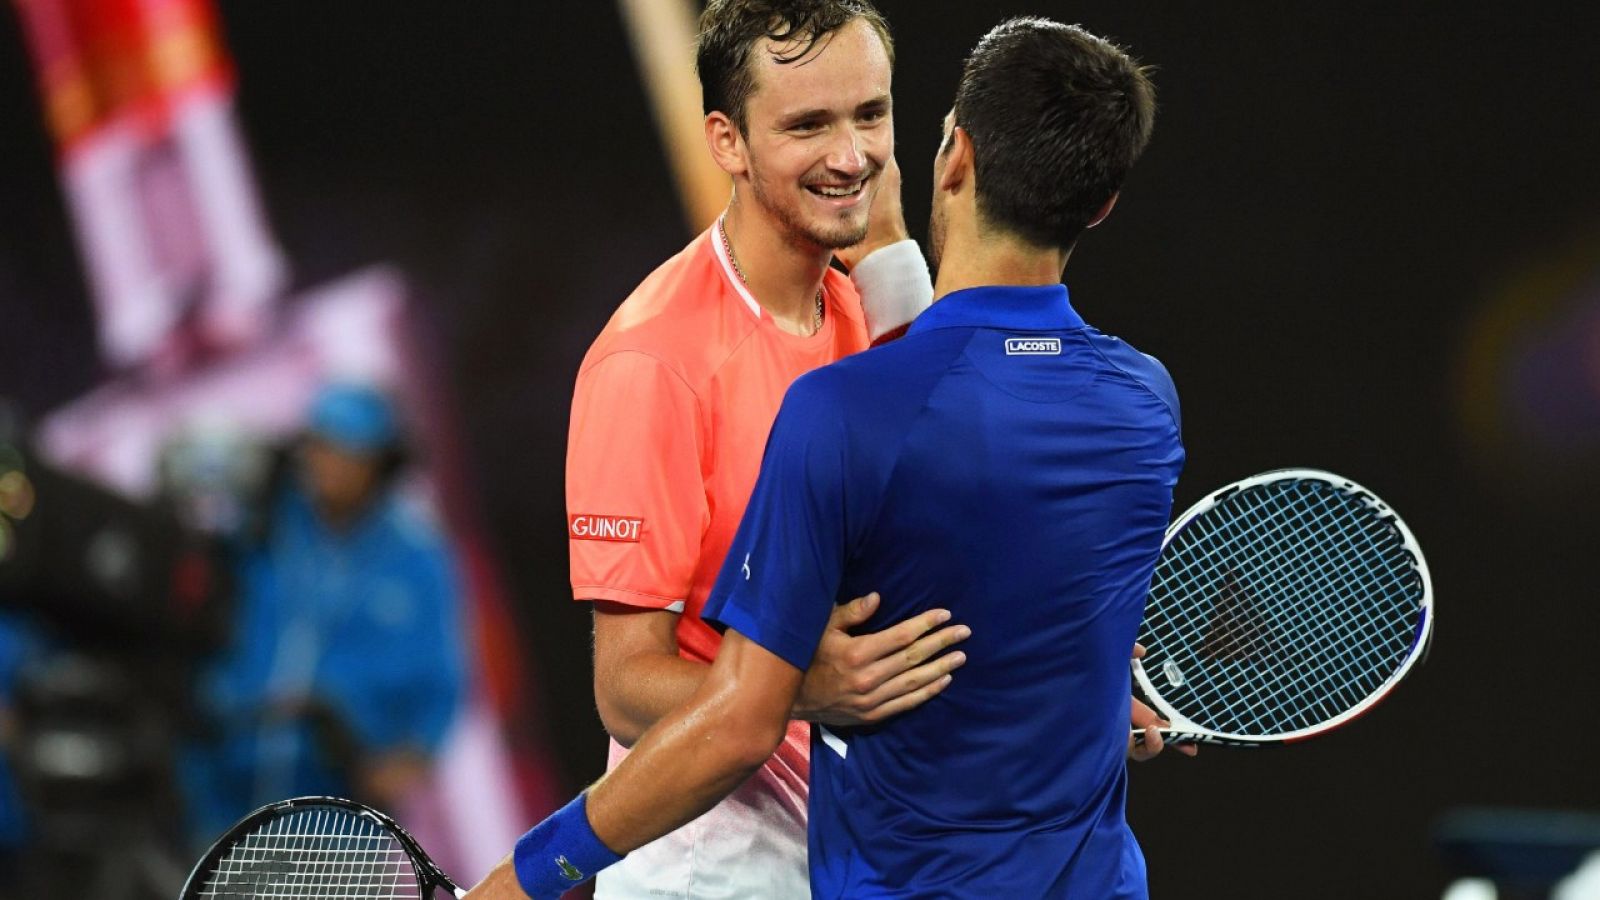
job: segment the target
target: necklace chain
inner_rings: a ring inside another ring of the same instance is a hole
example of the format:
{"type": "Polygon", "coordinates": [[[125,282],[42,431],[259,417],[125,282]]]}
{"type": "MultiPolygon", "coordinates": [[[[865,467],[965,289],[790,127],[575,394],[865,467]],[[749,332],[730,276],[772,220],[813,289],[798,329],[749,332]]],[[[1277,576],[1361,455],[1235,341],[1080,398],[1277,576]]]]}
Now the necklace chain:
{"type": "MultiPolygon", "coordinates": [[[[718,229],[722,243],[732,266],[741,283],[749,290],[750,286],[734,252],[725,227],[719,219],[718,229]]],[[[822,326],[824,315],[824,309],[823,292],[819,286],[814,303],[811,335],[816,334],[822,326]]]]}

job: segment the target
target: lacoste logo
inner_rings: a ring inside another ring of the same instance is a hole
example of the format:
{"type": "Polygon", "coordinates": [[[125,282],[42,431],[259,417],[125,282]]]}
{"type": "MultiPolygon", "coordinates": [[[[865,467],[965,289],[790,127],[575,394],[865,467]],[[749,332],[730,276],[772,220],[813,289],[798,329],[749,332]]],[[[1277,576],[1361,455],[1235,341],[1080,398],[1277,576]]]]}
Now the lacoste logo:
{"type": "Polygon", "coordinates": [[[571,864],[564,855],[556,858],[555,863],[560,870],[563,877],[572,882],[581,882],[585,880],[584,873],[571,864]]]}
{"type": "Polygon", "coordinates": [[[1015,337],[1005,339],[1005,351],[1007,355],[1061,355],[1061,342],[1059,338],[1028,338],[1015,337]]]}

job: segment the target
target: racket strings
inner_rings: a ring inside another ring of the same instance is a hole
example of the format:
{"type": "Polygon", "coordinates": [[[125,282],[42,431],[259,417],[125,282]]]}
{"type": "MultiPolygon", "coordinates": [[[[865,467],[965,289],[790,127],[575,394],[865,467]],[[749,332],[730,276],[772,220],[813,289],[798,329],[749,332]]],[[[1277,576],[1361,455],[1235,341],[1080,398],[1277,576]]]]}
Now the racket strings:
{"type": "MultiPolygon", "coordinates": [[[[1293,701],[1287,704],[1280,702],[1275,712],[1284,713],[1293,705],[1306,711],[1298,726],[1305,727],[1338,714],[1366,694],[1362,678],[1382,664],[1381,653],[1383,638],[1381,623],[1371,614],[1370,586],[1346,560],[1340,560],[1331,571],[1328,578],[1315,582],[1303,577],[1292,578],[1289,591],[1325,591],[1329,588],[1345,587],[1356,592],[1355,603],[1348,609],[1355,614],[1344,620],[1336,616],[1338,608],[1330,604],[1308,607],[1302,624],[1307,638],[1292,649],[1297,652],[1285,655],[1272,674],[1285,679],[1293,701]],[[1335,655],[1332,650],[1359,650],[1364,648],[1369,652],[1335,655]],[[1324,673],[1320,683],[1305,677],[1308,672],[1324,673]]],[[[1359,550],[1369,551],[1374,548],[1370,545],[1359,550]]]]}
{"type": "MultiPolygon", "coordinates": [[[[1285,666],[1279,666],[1273,674],[1281,679],[1284,675],[1303,670],[1304,666],[1313,664],[1326,665],[1329,661],[1325,659],[1313,658],[1305,658],[1303,651],[1297,659],[1295,654],[1285,654],[1285,666]]],[[[1331,641],[1342,641],[1347,644],[1352,635],[1344,634],[1328,634],[1326,628],[1321,629],[1322,633],[1318,634],[1318,625],[1326,625],[1327,615],[1309,617],[1307,621],[1307,631],[1315,637],[1320,637],[1324,645],[1331,641]]],[[[1308,589],[1316,589],[1316,585],[1308,584],[1302,579],[1290,580],[1288,587],[1292,591],[1304,591],[1308,589]]],[[[1292,689],[1296,686],[1292,680],[1287,682],[1280,680],[1276,684],[1292,689]]],[[[1258,688],[1255,699],[1259,702],[1272,699],[1262,697],[1258,688]]],[[[1316,534],[1317,541],[1321,542],[1326,540],[1326,534],[1316,534]]],[[[1269,573],[1280,578],[1284,577],[1282,572],[1269,573]]],[[[1269,610],[1267,614],[1282,614],[1277,610],[1269,610]]],[[[1334,575],[1340,574],[1336,569],[1334,575]]],[[[1320,608],[1325,611],[1326,607],[1320,608]]]]}
{"type": "MultiPolygon", "coordinates": [[[[1284,652],[1279,641],[1271,639],[1271,633],[1265,624],[1273,611],[1265,609],[1241,583],[1259,579],[1261,573],[1231,569],[1225,570],[1217,604],[1206,626],[1206,639],[1199,652],[1232,675],[1252,663],[1259,667],[1268,661],[1294,655],[1284,652]],[[1229,635],[1246,637],[1226,640],[1229,635]]],[[[1241,681],[1234,696],[1222,697],[1212,690],[1207,698],[1237,717],[1249,708],[1273,705],[1273,699],[1257,681],[1241,681]]],[[[1240,530],[1236,522],[1232,530],[1240,530]]]]}
{"type": "Polygon", "coordinates": [[[1386,683],[1408,655],[1414,634],[1421,585],[1414,559],[1397,529],[1366,502],[1320,480],[1289,480],[1240,491],[1192,522],[1163,554],[1154,578],[1141,639],[1149,651],[1145,664],[1163,699],[1198,724],[1220,732],[1245,735],[1282,734],[1314,726],[1351,708],[1386,683]]]}
{"type": "MultiPolygon", "coordinates": [[[[1282,642],[1275,641],[1269,648],[1273,655],[1235,660],[1272,663],[1271,680],[1242,683],[1254,685],[1254,689],[1240,692],[1240,698],[1247,701],[1243,707],[1234,707],[1236,713],[1249,706],[1261,706],[1280,713],[1287,705],[1307,702],[1304,689],[1316,686],[1294,676],[1318,665],[1331,674],[1335,670],[1330,667],[1341,662],[1324,656],[1307,657],[1305,650],[1333,646],[1349,646],[1351,641],[1361,638],[1370,645],[1370,635],[1362,636],[1330,630],[1329,625],[1352,627],[1370,626],[1371,622],[1358,617],[1346,623],[1332,623],[1327,614],[1332,606],[1315,607],[1302,625],[1313,640],[1289,647],[1289,652],[1279,653],[1282,642]]],[[[1330,586],[1324,578],[1322,583],[1309,582],[1300,572],[1285,571],[1280,559],[1264,575],[1284,581],[1289,594],[1325,590],[1330,586]]],[[[1327,541],[1327,529],[1319,527],[1309,536],[1319,544],[1327,541]]],[[[1334,712],[1325,691],[1321,703],[1312,705],[1312,711],[1325,710],[1334,712]]],[[[1282,609],[1268,609],[1258,614],[1258,619],[1284,615],[1282,609]]],[[[1349,575],[1351,567],[1334,565],[1332,576],[1349,575]]],[[[1231,675],[1251,674],[1242,671],[1242,666],[1236,664],[1226,668],[1231,675]]],[[[1257,514],[1247,517],[1257,529],[1265,524],[1257,514]]],[[[1353,671],[1359,667],[1346,664],[1344,670],[1353,671]]],[[[1222,628],[1231,627],[1224,621],[1222,628]]]]}
{"type": "Polygon", "coordinates": [[[419,900],[423,896],[407,850],[380,824],[350,811],[328,807],[298,809],[273,818],[237,839],[219,859],[197,896],[204,898],[344,898],[368,900],[419,900]]]}
{"type": "MultiPolygon", "coordinates": [[[[1375,647],[1377,619],[1370,615],[1371,606],[1358,603],[1344,609],[1355,614],[1347,618],[1340,618],[1341,607],[1331,604],[1311,605],[1296,611],[1304,613],[1303,627],[1312,640],[1292,649],[1375,647]]],[[[1370,590],[1371,582],[1363,578],[1349,557],[1332,559],[1329,570],[1316,574],[1302,566],[1297,571],[1293,564],[1299,557],[1273,558],[1263,577],[1278,580],[1284,589],[1277,596],[1305,596],[1319,591],[1326,595],[1330,588],[1345,587],[1361,592],[1370,590]]],[[[1302,652],[1302,659],[1286,661],[1279,669],[1289,672],[1302,671],[1309,666],[1329,666],[1342,661],[1325,655],[1307,659],[1302,652]]],[[[1354,548],[1367,559],[1379,558],[1380,551],[1370,530],[1364,530],[1354,548]]],[[[1323,545],[1337,539],[1323,519],[1310,519],[1317,525],[1307,536],[1314,544],[1323,545]]],[[[1267,611],[1267,617],[1281,616],[1285,610],[1277,608],[1267,611]]],[[[1256,521],[1257,526],[1269,527],[1272,523],[1256,521]]]]}

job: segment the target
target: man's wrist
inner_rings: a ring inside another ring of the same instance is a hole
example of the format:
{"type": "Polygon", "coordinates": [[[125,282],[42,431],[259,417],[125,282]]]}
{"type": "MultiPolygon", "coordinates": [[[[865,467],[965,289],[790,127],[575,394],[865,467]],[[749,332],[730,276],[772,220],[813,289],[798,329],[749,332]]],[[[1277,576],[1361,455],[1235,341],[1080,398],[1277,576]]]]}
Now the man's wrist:
{"type": "Polygon", "coordinates": [[[805,690],[802,688],[801,696],[797,696],[796,700],[790,712],[789,718],[793,721],[820,722],[823,708],[809,703],[803,695],[805,690]]]}
{"type": "Polygon", "coordinates": [[[906,325],[931,304],[934,289],[927,265],[916,242],[909,238],[883,246],[862,258],[850,275],[860,295],[870,339],[874,341],[906,325]]]}
{"type": "Polygon", "coordinates": [[[519,885],[532,900],[555,900],[567,891],[593,877],[601,870],[623,858],[603,843],[594,832],[587,816],[587,791],[529,831],[518,840],[513,855],[513,865],[519,885]]]}
{"type": "Polygon", "coordinates": [[[902,231],[895,234],[886,235],[880,238],[875,238],[860,245],[856,258],[858,266],[873,254],[886,248],[912,239],[908,232],[902,231]]]}

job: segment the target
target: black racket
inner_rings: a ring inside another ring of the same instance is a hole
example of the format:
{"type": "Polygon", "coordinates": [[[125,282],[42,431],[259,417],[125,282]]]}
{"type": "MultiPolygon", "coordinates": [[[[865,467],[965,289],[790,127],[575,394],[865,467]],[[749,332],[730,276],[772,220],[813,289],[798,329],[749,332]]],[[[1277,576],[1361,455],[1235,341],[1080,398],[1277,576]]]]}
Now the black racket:
{"type": "Polygon", "coordinates": [[[411,836],[388,816],[352,801],[327,797],[304,797],[270,804],[248,815],[221,837],[195,866],[181,894],[181,900],[277,898],[361,898],[365,900],[423,900],[434,897],[437,887],[458,898],[465,894],[432,861],[411,836]]]}
{"type": "Polygon", "coordinates": [[[1427,564],[1411,532],[1391,508],[1351,480],[1317,469],[1285,469],[1242,480],[1210,495],[1170,525],[1155,572],[1138,638],[1147,654],[1132,664],[1136,686],[1172,727],[1162,729],[1163,739],[1240,746],[1291,743],[1324,734],[1356,719],[1388,695],[1425,653],[1433,627],[1433,596],[1427,564]]]}

